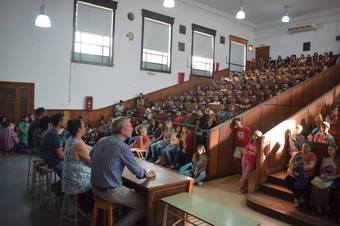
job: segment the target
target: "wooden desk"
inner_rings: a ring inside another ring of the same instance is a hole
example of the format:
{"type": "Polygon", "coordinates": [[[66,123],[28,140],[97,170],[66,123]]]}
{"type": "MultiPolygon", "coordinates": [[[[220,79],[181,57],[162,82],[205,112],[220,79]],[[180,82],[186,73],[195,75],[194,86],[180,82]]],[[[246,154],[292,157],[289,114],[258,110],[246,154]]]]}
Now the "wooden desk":
{"type": "Polygon", "coordinates": [[[193,188],[193,180],[192,178],[181,175],[176,172],[143,160],[136,159],[140,166],[144,168],[146,171],[153,170],[156,172],[156,178],[152,179],[138,179],[127,169],[124,170],[123,175],[123,182],[125,186],[135,189],[141,195],[146,198],[147,204],[146,208],[147,212],[146,218],[147,226],[153,226],[160,225],[161,221],[160,214],[157,220],[156,207],[156,203],[160,203],[161,198],[185,192],[191,193],[193,188]]]}
{"type": "Polygon", "coordinates": [[[210,225],[219,226],[257,226],[261,224],[261,223],[250,218],[246,216],[240,214],[229,208],[221,206],[217,204],[213,203],[208,200],[201,198],[193,194],[182,193],[169,197],[163,198],[162,201],[166,203],[165,210],[164,208],[163,226],[166,226],[167,214],[168,209],[168,205],[170,205],[178,209],[179,209],[185,213],[184,217],[180,222],[184,221],[185,225],[189,222],[187,216],[188,214],[210,225]]]}

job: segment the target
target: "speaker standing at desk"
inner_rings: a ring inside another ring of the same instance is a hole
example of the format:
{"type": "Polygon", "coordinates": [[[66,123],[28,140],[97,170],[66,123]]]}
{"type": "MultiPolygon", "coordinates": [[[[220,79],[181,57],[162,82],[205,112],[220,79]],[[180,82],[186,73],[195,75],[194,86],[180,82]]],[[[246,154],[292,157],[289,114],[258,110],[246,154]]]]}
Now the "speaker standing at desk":
{"type": "Polygon", "coordinates": [[[148,172],[137,163],[134,156],[129,147],[124,141],[130,137],[133,130],[129,118],[125,117],[121,117],[114,121],[111,128],[113,136],[103,138],[93,147],[92,169],[91,182],[93,186],[93,191],[95,195],[104,200],[124,205],[132,209],[128,214],[119,221],[116,225],[123,226],[133,225],[145,215],[145,199],[134,191],[124,186],[123,187],[122,176],[125,166],[139,179],[155,177],[155,172],[151,170],[148,172]]]}

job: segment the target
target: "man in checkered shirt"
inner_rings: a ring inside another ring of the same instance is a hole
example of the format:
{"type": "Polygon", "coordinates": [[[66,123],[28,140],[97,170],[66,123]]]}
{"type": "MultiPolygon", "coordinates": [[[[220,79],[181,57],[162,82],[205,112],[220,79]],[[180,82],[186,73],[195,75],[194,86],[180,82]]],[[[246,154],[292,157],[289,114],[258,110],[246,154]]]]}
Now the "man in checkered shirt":
{"type": "Polygon", "coordinates": [[[19,142],[19,140],[17,137],[16,133],[14,132],[15,124],[13,121],[8,120],[3,124],[5,125],[5,129],[0,133],[0,148],[1,152],[5,155],[8,155],[8,153],[15,150],[16,146],[19,142]]]}

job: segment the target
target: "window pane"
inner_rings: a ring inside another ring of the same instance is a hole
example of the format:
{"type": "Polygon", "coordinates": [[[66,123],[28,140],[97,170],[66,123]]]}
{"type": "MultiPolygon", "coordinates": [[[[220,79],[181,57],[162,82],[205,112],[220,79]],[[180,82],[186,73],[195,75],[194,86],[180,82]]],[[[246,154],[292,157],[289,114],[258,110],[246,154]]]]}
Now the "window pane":
{"type": "Polygon", "coordinates": [[[77,2],[76,25],[76,29],[74,43],[74,49],[73,60],[78,61],[89,63],[104,64],[112,64],[112,44],[113,14],[113,10],[99,6],[94,5],[79,1],[77,2]]]}
{"type": "Polygon", "coordinates": [[[15,102],[16,104],[15,98],[16,92],[15,88],[2,88],[1,86],[0,91],[0,115],[5,115],[10,119],[15,119],[15,102]]]}
{"type": "Polygon", "coordinates": [[[213,62],[214,40],[214,36],[195,31],[194,30],[193,37],[193,45],[192,70],[192,74],[206,76],[211,76],[212,74],[213,66],[213,62]]]}
{"type": "Polygon", "coordinates": [[[29,113],[29,103],[28,105],[29,99],[29,89],[27,88],[20,88],[20,117],[28,113],[29,113]]]}
{"type": "Polygon", "coordinates": [[[76,25],[77,30],[84,32],[99,34],[110,36],[112,32],[111,33],[111,28],[113,13],[112,9],[109,9],[101,7],[97,7],[94,5],[92,5],[78,1],[77,16],[77,27],[76,25]]]}
{"type": "Polygon", "coordinates": [[[74,50],[76,52],[80,52],[80,43],[75,43],[74,50]]]}
{"type": "Polygon", "coordinates": [[[171,50],[171,33],[172,25],[167,23],[162,22],[145,17],[144,18],[144,26],[143,35],[144,33],[143,41],[142,68],[148,70],[146,69],[154,70],[169,71],[171,62],[170,63],[171,56],[170,58],[171,50]]]}
{"type": "Polygon", "coordinates": [[[110,56],[110,49],[105,47],[104,46],[103,52],[103,56],[110,56]]]}
{"type": "Polygon", "coordinates": [[[213,58],[213,40],[214,40],[213,36],[204,34],[199,32],[194,31],[193,48],[193,55],[196,56],[211,58],[213,58]]]}
{"type": "Polygon", "coordinates": [[[81,53],[96,55],[102,55],[102,47],[93,45],[83,44],[81,46],[81,53]]]}
{"type": "Polygon", "coordinates": [[[83,43],[99,45],[103,45],[103,36],[89,33],[85,33],[83,32],[81,36],[81,39],[83,43]]]}
{"type": "Polygon", "coordinates": [[[80,42],[81,40],[81,33],[78,31],[76,31],[75,36],[75,42],[80,42]]]}
{"type": "Polygon", "coordinates": [[[108,48],[111,44],[111,38],[108,36],[104,36],[103,39],[103,44],[104,46],[108,46],[108,48]]]}
{"type": "Polygon", "coordinates": [[[241,66],[245,66],[246,62],[246,45],[240,44],[235,42],[231,42],[230,48],[230,63],[233,64],[239,65],[241,66]]]}

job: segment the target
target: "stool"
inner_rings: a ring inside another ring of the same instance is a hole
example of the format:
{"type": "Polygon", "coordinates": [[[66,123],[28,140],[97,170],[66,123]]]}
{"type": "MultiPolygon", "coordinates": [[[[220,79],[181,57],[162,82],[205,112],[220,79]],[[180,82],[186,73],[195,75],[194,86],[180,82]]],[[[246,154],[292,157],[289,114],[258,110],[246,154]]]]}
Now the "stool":
{"type": "Polygon", "coordinates": [[[31,194],[34,201],[35,199],[40,187],[40,175],[37,169],[40,167],[45,165],[45,164],[44,160],[40,159],[35,159],[31,161],[33,164],[32,174],[30,175],[31,177],[31,194]]]}
{"type": "Polygon", "coordinates": [[[98,212],[99,209],[102,209],[106,215],[107,216],[106,225],[108,226],[112,226],[114,221],[115,223],[117,219],[117,218],[113,219],[113,213],[112,215],[113,210],[117,210],[118,217],[118,219],[121,218],[122,214],[122,209],[120,204],[113,203],[108,201],[105,201],[96,197],[95,198],[95,202],[94,206],[92,219],[91,226],[96,226],[97,222],[98,212]]]}
{"type": "MultiPolygon", "coordinates": [[[[74,221],[75,225],[76,226],[77,226],[78,218],[78,195],[73,195],[65,193],[64,194],[63,202],[62,206],[60,218],[60,226],[64,225],[63,224],[63,220],[66,219],[72,221],[74,221]],[[73,208],[74,214],[74,218],[72,218],[70,217],[67,205],[67,200],[72,198],[73,196],[74,200],[74,210],[73,208]],[[68,215],[64,216],[64,212],[65,208],[68,215]]],[[[84,216],[82,213],[81,214],[84,216]]]]}
{"type": "Polygon", "coordinates": [[[33,176],[34,169],[34,165],[33,167],[32,174],[31,173],[31,163],[37,160],[41,160],[38,156],[33,153],[33,149],[31,149],[29,154],[28,165],[27,181],[27,184],[26,185],[28,190],[30,182],[30,177],[33,176]]]}
{"type": "Polygon", "coordinates": [[[40,180],[39,178],[40,186],[39,184],[40,198],[40,204],[41,204],[43,199],[45,199],[48,201],[49,207],[49,211],[53,210],[52,209],[52,202],[54,199],[55,198],[53,193],[52,190],[52,179],[54,175],[54,182],[58,181],[57,180],[56,173],[51,169],[46,166],[42,166],[37,169],[40,175],[40,180]]]}
{"type": "Polygon", "coordinates": [[[145,160],[145,154],[147,150],[145,150],[137,148],[131,148],[132,153],[133,152],[136,152],[138,158],[142,160],[145,160]]]}

